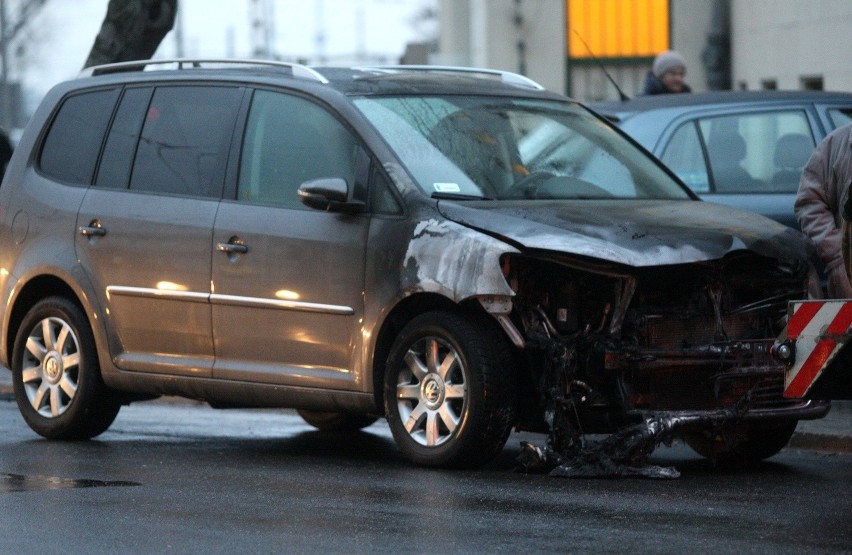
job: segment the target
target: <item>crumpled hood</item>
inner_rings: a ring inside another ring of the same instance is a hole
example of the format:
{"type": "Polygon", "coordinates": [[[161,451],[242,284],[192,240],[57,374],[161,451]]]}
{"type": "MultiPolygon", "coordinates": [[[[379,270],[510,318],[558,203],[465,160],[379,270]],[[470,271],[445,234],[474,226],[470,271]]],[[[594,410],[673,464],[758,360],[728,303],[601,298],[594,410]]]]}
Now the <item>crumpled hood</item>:
{"type": "Polygon", "coordinates": [[[749,250],[761,255],[776,258],[794,266],[805,262],[813,247],[801,233],[758,215],[711,203],[698,201],[620,200],[592,200],[560,201],[479,202],[465,203],[439,201],[439,211],[448,219],[493,235],[502,236],[529,249],[540,249],[575,254],[637,267],[668,265],[714,260],[736,250],[749,250]]]}

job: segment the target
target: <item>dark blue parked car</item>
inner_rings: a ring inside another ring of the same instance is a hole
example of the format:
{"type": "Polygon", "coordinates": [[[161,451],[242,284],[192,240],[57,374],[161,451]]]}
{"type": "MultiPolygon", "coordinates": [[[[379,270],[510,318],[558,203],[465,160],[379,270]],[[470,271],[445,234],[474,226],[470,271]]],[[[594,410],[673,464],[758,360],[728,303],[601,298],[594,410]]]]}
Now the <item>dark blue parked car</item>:
{"type": "Polygon", "coordinates": [[[727,91],[689,94],[639,97],[631,100],[593,103],[589,106],[613,122],[659,158],[690,187],[704,199],[758,213],[798,229],[793,209],[794,199],[802,169],[816,145],[828,132],[852,120],[852,93],[836,93],[817,91],[727,91]]]}

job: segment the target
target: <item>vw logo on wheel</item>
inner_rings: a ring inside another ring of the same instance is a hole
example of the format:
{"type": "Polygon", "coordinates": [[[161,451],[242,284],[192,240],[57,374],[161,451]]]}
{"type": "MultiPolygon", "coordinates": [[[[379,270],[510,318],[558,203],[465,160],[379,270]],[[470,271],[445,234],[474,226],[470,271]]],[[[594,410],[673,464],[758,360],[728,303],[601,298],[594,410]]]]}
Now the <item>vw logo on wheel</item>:
{"type": "Polygon", "coordinates": [[[62,366],[57,358],[56,354],[52,353],[46,358],[44,365],[44,370],[47,378],[51,381],[56,381],[60,375],[62,371],[62,366]]]}
{"type": "Polygon", "coordinates": [[[433,403],[439,399],[440,395],[440,388],[438,384],[433,381],[429,381],[424,388],[424,396],[428,402],[433,403]]]}

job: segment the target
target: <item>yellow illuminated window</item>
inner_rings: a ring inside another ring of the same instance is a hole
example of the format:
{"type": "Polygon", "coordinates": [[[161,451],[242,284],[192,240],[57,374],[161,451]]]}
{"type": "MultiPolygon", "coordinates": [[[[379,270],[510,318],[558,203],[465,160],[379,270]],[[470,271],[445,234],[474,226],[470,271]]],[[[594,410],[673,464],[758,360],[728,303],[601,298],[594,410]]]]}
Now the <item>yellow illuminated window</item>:
{"type": "Polygon", "coordinates": [[[593,55],[602,58],[617,58],[653,56],[669,48],[669,0],[566,0],[568,56],[572,58],[588,58],[593,55]]]}

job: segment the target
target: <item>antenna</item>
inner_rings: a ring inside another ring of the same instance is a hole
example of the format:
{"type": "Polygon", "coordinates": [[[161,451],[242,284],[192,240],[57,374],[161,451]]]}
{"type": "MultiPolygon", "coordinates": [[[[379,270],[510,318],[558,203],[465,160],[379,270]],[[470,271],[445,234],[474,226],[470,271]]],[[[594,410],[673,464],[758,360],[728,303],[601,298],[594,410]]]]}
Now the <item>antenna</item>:
{"type": "Polygon", "coordinates": [[[581,35],[575,28],[574,32],[590,54],[591,57],[599,66],[607,78],[614,86],[619,94],[621,101],[625,101],[630,100],[630,97],[626,95],[613,78],[599,59],[597,58],[581,35]]]}

